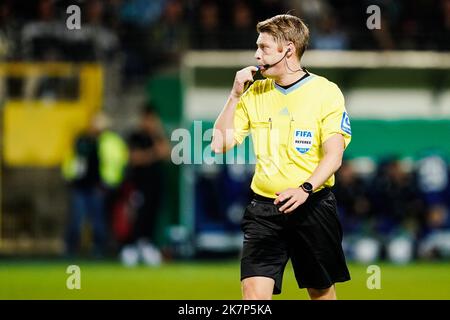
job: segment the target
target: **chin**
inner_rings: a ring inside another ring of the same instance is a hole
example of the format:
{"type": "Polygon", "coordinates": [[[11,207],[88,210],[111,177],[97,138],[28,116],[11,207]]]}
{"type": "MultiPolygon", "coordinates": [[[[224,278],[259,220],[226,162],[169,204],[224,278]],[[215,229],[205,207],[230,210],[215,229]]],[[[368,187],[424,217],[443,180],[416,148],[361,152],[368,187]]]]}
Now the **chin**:
{"type": "Polygon", "coordinates": [[[277,78],[274,74],[270,74],[270,72],[264,72],[266,73],[261,73],[261,75],[265,78],[271,79],[275,79],[277,78]]]}
{"type": "Polygon", "coordinates": [[[271,78],[271,74],[269,70],[261,70],[261,72],[260,72],[263,77],[267,78],[271,78]]]}

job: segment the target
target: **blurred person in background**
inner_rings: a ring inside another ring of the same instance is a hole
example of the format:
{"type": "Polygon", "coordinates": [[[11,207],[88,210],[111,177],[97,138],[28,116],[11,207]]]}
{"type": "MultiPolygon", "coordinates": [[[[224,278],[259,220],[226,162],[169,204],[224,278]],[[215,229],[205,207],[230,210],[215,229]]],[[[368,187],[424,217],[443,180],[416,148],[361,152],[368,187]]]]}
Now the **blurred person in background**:
{"type": "Polygon", "coordinates": [[[385,257],[395,262],[409,262],[413,257],[415,244],[414,240],[418,231],[418,221],[423,209],[423,203],[420,198],[413,176],[410,172],[406,170],[404,164],[396,157],[391,157],[381,162],[376,175],[372,182],[370,190],[370,195],[374,211],[375,229],[381,243],[382,248],[381,257],[385,257]],[[401,247],[401,250],[396,250],[395,247],[401,247]]]}
{"type": "MultiPolygon", "coordinates": [[[[23,27],[21,33],[21,44],[22,58],[29,61],[48,62],[52,62],[65,60],[65,48],[62,39],[62,35],[65,31],[66,27],[63,19],[58,19],[57,14],[57,9],[54,0],[39,0],[37,3],[37,19],[27,23],[23,27]]],[[[25,80],[24,93],[25,99],[34,99],[38,97],[55,98],[56,92],[54,83],[56,80],[49,77],[44,77],[34,74],[29,74],[25,80]]]]}
{"type": "Polygon", "coordinates": [[[0,62],[4,61],[13,57],[17,48],[17,43],[19,35],[17,29],[18,27],[13,15],[12,12],[11,1],[5,1],[0,3],[0,62]]]}
{"type": "Polygon", "coordinates": [[[153,72],[153,57],[151,53],[151,44],[148,40],[148,37],[151,33],[151,29],[157,22],[160,18],[163,12],[166,0],[128,0],[121,3],[119,17],[121,22],[120,29],[120,39],[124,61],[124,85],[127,85],[142,81],[143,78],[147,77],[149,73],[153,72]]]}
{"type": "Polygon", "coordinates": [[[372,210],[367,182],[356,174],[352,166],[348,161],[344,161],[336,176],[336,183],[333,189],[338,203],[339,213],[342,219],[343,229],[347,235],[364,234],[371,233],[370,228],[367,224],[370,224],[372,210]]]}
{"type": "Polygon", "coordinates": [[[303,18],[312,32],[314,32],[319,21],[323,15],[328,14],[330,9],[328,1],[324,0],[288,0],[289,6],[303,18]]]}
{"type": "Polygon", "coordinates": [[[449,51],[450,49],[450,0],[440,0],[437,12],[438,17],[437,24],[432,23],[436,20],[432,19],[428,21],[432,28],[431,35],[435,37],[435,42],[436,40],[438,50],[449,51]]]}
{"type": "Polygon", "coordinates": [[[124,265],[131,266],[136,265],[140,259],[146,264],[150,266],[159,265],[162,261],[162,255],[155,243],[155,229],[158,216],[164,196],[164,175],[163,162],[169,158],[170,154],[170,146],[161,121],[159,116],[152,105],[146,105],[142,111],[139,128],[131,133],[128,138],[128,143],[130,155],[130,160],[127,181],[132,186],[133,190],[132,194],[136,213],[132,224],[132,228],[128,238],[123,245],[120,255],[122,261],[124,265]]]}
{"type": "Polygon", "coordinates": [[[336,299],[335,283],[349,281],[350,277],[342,247],[342,230],[337,211],[336,199],[330,188],[335,184],[334,174],[340,167],[344,151],[351,140],[351,128],[342,93],[337,85],[320,76],[310,73],[301,66],[301,59],[309,41],[309,30],[300,18],[287,14],[281,14],[258,23],[255,58],[257,66],[249,66],[236,73],[233,86],[227,101],[215,123],[211,149],[217,153],[225,152],[244,141],[245,137],[251,133],[257,161],[251,187],[254,193],[252,203],[246,207],[241,224],[244,238],[241,261],[241,280],[243,299],[271,299],[273,294],[281,293],[282,280],[286,263],[291,260],[299,288],[307,288],[310,299],[336,299]],[[253,77],[258,70],[266,79],[253,82],[253,77]]]}
{"type": "Polygon", "coordinates": [[[343,240],[343,247],[348,258],[363,263],[372,263],[380,257],[381,246],[381,242],[376,233],[375,226],[376,221],[373,216],[369,186],[371,181],[364,179],[356,173],[351,163],[345,160],[336,176],[336,184],[334,189],[345,236],[343,240]]]}
{"type": "MultiPolygon", "coordinates": [[[[15,22],[13,17],[11,4],[8,0],[0,3],[0,63],[4,62],[14,57],[17,46],[16,44],[18,39],[17,26],[15,22]]],[[[6,93],[5,78],[4,76],[0,76],[0,106],[2,106],[6,93]]]]}
{"type": "Polygon", "coordinates": [[[450,258],[450,179],[447,161],[445,158],[437,153],[430,153],[418,161],[417,166],[417,185],[421,196],[425,204],[424,216],[422,220],[422,227],[420,231],[419,256],[423,258],[450,258]]]}
{"type": "Polygon", "coordinates": [[[191,38],[191,45],[193,49],[218,49],[224,46],[222,39],[223,39],[223,30],[221,26],[220,12],[218,4],[212,0],[204,0],[206,1],[201,1],[198,10],[198,16],[194,16],[193,26],[193,30],[191,38]]]}
{"type": "Polygon", "coordinates": [[[398,28],[399,28],[401,9],[401,2],[397,1],[387,0],[364,0],[365,9],[371,5],[375,5],[379,6],[381,14],[380,15],[380,28],[377,28],[369,30],[371,34],[377,49],[384,50],[392,50],[396,49],[399,43],[396,37],[398,28]]]}
{"type": "Polygon", "coordinates": [[[104,24],[105,4],[99,0],[91,0],[84,5],[81,10],[83,14],[82,15],[81,29],[77,30],[64,29],[63,38],[65,49],[65,58],[71,61],[79,62],[96,61],[107,63],[117,59],[117,55],[119,51],[119,40],[117,35],[109,28],[104,24]]]}
{"type": "Polygon", "coordinates": [[[227,31],[227,38],[225,42],[225,46],[229,49],[253,49],[254,46],[252,44],[256,36],[256,33],[254,27],[254,22],[253,13],[252,9],[248,3],[241,1],[235,1],[232,6],[231,13],[231,25],[227,31]]]}
{"type": "Polygon", "coordinates": [[[257,1],[252,1],[253,7],[254,9],[255,7],[255,17],[257,21],[261,21],[271,17],[274,13],[278,12],[279,13],[283,13],[287,12],[287,11],[292,8],[286,6],[285,0],[255,0],[257,1]]]}
{"type": "Polygon", "coordinates": [[[313,49],[322,50],[344,50],[349,48],[349,40],[347,34],[341,28],[341,24],[337,20],[336,14],[326,14],[321,17],[318,22],[316,32],[312,36],[313,42],[312,40],[311,46],[313,49]]]}
{"type": "Polygon", "coordinates": [[[28,60],[47,61],[64,60],[64,46],[61,40],[61,34],[66,31],[65,20],[63,19],[58,19],[56,9],[55,0],[39,0],[37,4],[37,19],[34,20],[25,24],[22,30],[21,38],[23,54],[23,58],[28,60]]]}
{"type": "Polygon", "coordinates": [[[184,14],[185,8],[181,0],[170,0],[166,2],[163,13],[159,20],[152,28],[150,41],[151,43],[151,53],[154,63],[153,68],[161,65],[174,67],[178,67],[181,57],[187,49],[189,45],[189,27],[186,23],[184,14]]]}
{"type": "Polygon", "coordinates": [[[62,167],[63,176],[69,184],[70,207],[65,240],[65,254],[69,257],[78,255],[80,247],[80,235],[86,216],[91,221],[93,235],[93,257],[102,257],[105,253],[105,246],[108,239],[107,213],[105,200],[110,190],[115,188],[122,182],[128,159],[128,152],[126,144],[121,137],[109,129],[111,121],[105,114],[99,113],[93,117],[87,130],[77,137],[71,150],[65,157],[62,167]]]}
{"type": "Polygon", "coordinates": [[[407,172],[404,168],[400,160],[394,157],[381,162],[379,166],[378,171],[373,181],[370,189],[371,193],[371,197],[374,207],[374,213],[376,216],[377,224],[376,229],[378,233],[388,235],[396,232],[402,229],[409,232],[414,233],[415,229],[408,223],[412,220],[416,220],[420,215],[420,210],[423,206],[421,201],[411,173],[407,172]]]}

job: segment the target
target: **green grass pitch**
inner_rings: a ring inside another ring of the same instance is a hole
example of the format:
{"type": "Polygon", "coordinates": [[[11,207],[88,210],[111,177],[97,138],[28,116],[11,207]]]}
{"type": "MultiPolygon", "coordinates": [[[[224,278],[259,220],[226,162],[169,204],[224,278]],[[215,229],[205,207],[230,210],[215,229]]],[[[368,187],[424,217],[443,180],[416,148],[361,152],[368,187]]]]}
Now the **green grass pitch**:
{"type": "MultiPolygon", "coordinates": [[[[80,261],[72,263],[79,265],[81,272],[81,289],[68,290],[66,286],[66,280],[70,275],[65,272],[70,263],[63,261],[18,261],[0,260],[0,299],[147,299],[194,300],[198,299],[217,300],[240,299],[239,261],[211,262],[187,262],[167,263],[161,266],[152,268],[143,266],[127,269],[116,262],[102,262],[80,261]]],[[[379,264],[381,272],[381,289],[367,289],[366,283],[369,276],[366,265],[352,263],[349,266],[352,278],[349,282],[337,284],[338,299],[450,299],[450,262],[443,263],[417,263],[406,265],[379,264]]],[[[306,290],[298,290],[291,267],[289,263],[284,276],[282,295],[274,296],[274,299],[307,299],[306,290]]]]}

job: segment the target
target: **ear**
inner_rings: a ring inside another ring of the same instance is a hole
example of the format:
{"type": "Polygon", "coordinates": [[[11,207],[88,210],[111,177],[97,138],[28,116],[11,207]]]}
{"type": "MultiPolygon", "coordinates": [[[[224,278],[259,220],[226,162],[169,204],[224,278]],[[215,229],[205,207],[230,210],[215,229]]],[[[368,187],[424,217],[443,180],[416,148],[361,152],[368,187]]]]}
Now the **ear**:
{"type": "Polygon", "coordinates": [[[288,57],[292,56],[294,50],[293,49],[290,44],[287,50],[287,55],[288,57]]]}

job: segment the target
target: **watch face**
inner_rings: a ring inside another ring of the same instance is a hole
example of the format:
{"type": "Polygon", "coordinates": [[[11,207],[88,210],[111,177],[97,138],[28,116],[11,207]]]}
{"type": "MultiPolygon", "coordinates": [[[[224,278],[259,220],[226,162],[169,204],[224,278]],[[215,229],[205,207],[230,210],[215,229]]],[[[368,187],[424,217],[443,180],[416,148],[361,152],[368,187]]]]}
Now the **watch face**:
{"type": "Polygon", "coordinates": [[[304,190],[308,192],[312,192],[312,188],[313,190],[312,184],[311,184],[307,182],[306,182],[302,185],[304,189],[304,190]]]}

